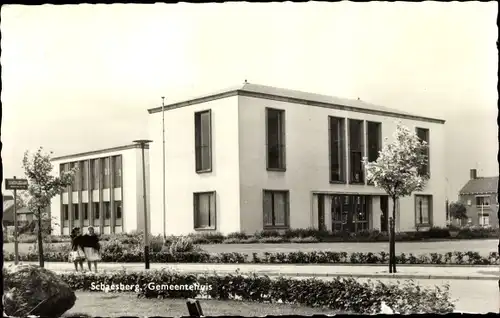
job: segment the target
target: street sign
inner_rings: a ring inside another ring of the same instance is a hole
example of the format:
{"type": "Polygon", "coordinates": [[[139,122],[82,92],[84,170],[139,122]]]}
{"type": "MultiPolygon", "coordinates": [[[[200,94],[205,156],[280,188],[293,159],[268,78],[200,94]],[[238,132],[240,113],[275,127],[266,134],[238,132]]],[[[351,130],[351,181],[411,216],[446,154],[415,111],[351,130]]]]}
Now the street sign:
{"type": "Polygon", "coordinates": [[[6,183],[5,186],[7,191],[8,190],[28,190],[28,180],[26,179],[5,179],[6,183]]]}

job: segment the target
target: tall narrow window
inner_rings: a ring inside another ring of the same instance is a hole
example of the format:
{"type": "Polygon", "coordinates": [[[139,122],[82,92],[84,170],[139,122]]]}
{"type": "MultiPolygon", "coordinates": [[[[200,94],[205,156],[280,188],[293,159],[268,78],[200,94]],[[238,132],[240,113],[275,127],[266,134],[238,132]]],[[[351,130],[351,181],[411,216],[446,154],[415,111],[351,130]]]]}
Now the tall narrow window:
{"type": "Polygon", "coordinates": [[[427,163],[419,170],[419,174],[422,175],[430,175],[430,150],[429,152],[430,146],[429,129],[421,128],[416,127],[416,133],[420,141],[424,141],[427,143],[426,147],[424,151],[424,155],[425,155],[427,159],[427,163]]]}
{"type": "Polygon", "coordinates": [[[76,220],[74,221],[79,220],[80,217],[79,208],[78,204],[73,204],[73,219],[76,220]]]}
{"type": "Polygon", "coordinates": [[[99,168],[99,159],[95,159],[91,161],[92,177],[92,189],[94,190],[98,190],[99,188],[100,177],[99,168]]]}
{"type": "Polygon", "coordinates": [[[364,154],[363,135],[363,120],[355,120],[349,119],[349,147],[350,155],[349,159],[350,169],[350,183],[364,183],[364,177],[362,159],[364,154]]]}
{"type": "MultiPolygon", "coordinates": [[[[60,177],[62,177],[64,172],[68,171],[67,170],[66,164],[60,164],[60,177]]],[[[62,191],[63,192],[68,192],[68,187],[64,187],[62,191]]]]}
{"type": "Polygon", "coordinates": [[[81,180],[81,168],[79,164],[79,162],[75,162],[71,164],[72,168],[76,168],[78,169],[74,175],[73,176],[72,187],[73,187],[72,191],[78,191],[80,190],[81,180]]]}
{"type": "Polygon", "coordinates": [[[110,162],[109,157],[105,157],[107,158],[103,158],[101,162],[102,164],[102,170],[101,168],[103,179],[103,188],[105,189],[109,189],[110,187],[110,162]]]}
{"type": "Polygon", "coordinates": [[[424,195],[415,195],[415,212],[416,226],[430,226],[432,223],[432,196],[424,195]]]}
{"type": "Polygon", "coordinates": [[[69,206],[68,204],[64,204],[62,205],[63,211],[63,221],[68,221],[69,219],[69,206]]]}
{"type": "Polygon", "coordinates": [[[211,121],[211,110],[204,111],[195,113],[195,158],[196,172],[210,172],[212,169],[212,145],[211,138],[212,140],[211,121]]]}
{"type": "Polygon", "coordinates": [[[83,203],[82,206],[83,218],[84,220],[88,220],[89,218],[88,203],[83,203]]]}
{"type": "Polygon", "coordinates": [[[105,202],[103,203],[104,207],[104,219],[106,220],[110,220],[111,216],[111,209],[110,202],[105,202]]]}
{"type": "Polygon", "coordinates": [[[115,209],[115,213],[116,219],[121,219],[122,217],[122,205],[121,201],[115,201],[115,205],[114,203],[115,209]]]}
{"type": "Polygon", "coordinates": [[[267,132],[266,130],[267,146],[267,169],[271,170],[275,169],[280,170],[286,169],[286,154],[285,131],[285,111],[276,109],[266,108],[266,124],[267,132]]]}
{"type": "Polygon", "coordinates": [[[95,202],[91,204],[93,204],[93,210],[94,224],[99,224],[100,222],[100,212],[99,203],[95,202]]]}
{"type": "Polygon", "coordinates": [[[194,229],[216,229],[216,192],[207,192],[205,193],[194,193],[194,229]]]}
{"type": "Polygon", "coordinates": [[[329,125],[330,157],[330,182],[345,182],[345,119],[341,118],[333,117],[329,117],[329,125]]]}
{"type": "MultiPolygon", "coordinates": [[[[381,150],[382,144],[381,127],[381,123],[373,122],[367,122],[367,144],[368,152],[367,156],[369,162],[374,162],[378,159],[379,153],[381,150]]],[[[369,184],[373,184],[371,181],[369,184]]]]}
{"type": "Polygon", "coordinates": [[[82,181],[82,190],[88,190],[89,186],[88,184],[89,178],[89,162],[88,160],[84,160],[82,164],[81,183],[82,181]]]}
{"type": "Polygon", "coordinates": [[[121,184],[122,178],[122,156],[120,155],[118,156],[114,156],[113,159],[113,167],[114,171],[113,173],[114,183],[114,187],[117,188],[119,188],[123,185],[121,184]]]}
{"type": "Polygon", "coordinates": [[[289,226],[289,191],[264,191],[263,204],[263,208],[264,228],[284,228],[289,226]]]}

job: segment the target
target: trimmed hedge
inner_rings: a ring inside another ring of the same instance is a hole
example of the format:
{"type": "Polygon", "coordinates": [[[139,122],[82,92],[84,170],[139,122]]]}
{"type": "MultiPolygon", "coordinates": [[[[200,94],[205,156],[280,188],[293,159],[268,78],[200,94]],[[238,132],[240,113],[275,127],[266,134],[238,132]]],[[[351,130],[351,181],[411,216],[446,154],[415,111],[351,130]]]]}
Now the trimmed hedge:
{"type": "MultiPolygon", "coordinates": [[[[244,253],[209,253],[202,251],[180,252],[174,253],[165,251],[150,253],[150,261],[154,263],[226,263],[230,264],[239,263],[261,263],[284,264],[388,264],[389,253],[385,252],[375,253],[355,253],[323,251],[317,252],[293,252],[285,253],[275,252],[271,253],[266,252],[262,254],[254,253],[250,256],[244,253]]],[[[416,255],[402,253],[396,256],[396,263],[401,264],[427,264],[440,265],[444,264],[463,265],[500,265],[500,260],[498,252],[491,252],[487,257],[475,252],[460,252],[456,251],[443,254],[435,253],[416,255]]],[[[127,263],[143,261],[143,251],[137,249],[129,250],[121,250],[117,244],[103,249],[102,262],[110,262],[127,263]]],[[[45,261],[54,262],[68,262],[69,249],[67,248],[63,251],[48,251],[44,253],[45,261]]],[[[38,261],[38,253],[31,252],[19,255],[19,261],[38,261]]],[[[14,261],[14,253],[4,253],[4,261],[14,261]]]]}
{"type": "MultiPolygon", "coordinates": [[[[377,230],[370,230],[357,233],[335,233],[313,229],[290,229],[282,232],[271,230],[267,230],[258,232],[252,235],[248,235],[244,233],[232,233],[226,236],[216,232],[202,233],[198,233],[187,235],[192,239],[195,244],[241,244],[264,243],[305,243],[328,242],[384,242],[388,241],[388,236],[387,232],[381,232],[377,230]]],[[[425,231],[398,232],[395,239],[399,242],[404,242],[434,240],[479,239],[498,238],[500,233],[499,229],[493,228],[489,229],[485,228],[463,228],[458,230],[458,234],[452,237],[450,234],[450,228],[439,228],[435,227],[425,231]]],[[[143,242],[143,234],[139,231],[130,233],[110,234],[102,234],[100,238],[104,241],[117,240],[124,244],[139,245],[143,242]]],[[[69,242],[70,240],[69,236],[48,236],[43,239],[48,243],[69,242]]],[[[19,239],[21,243],[32,243],[36,242],[36,236],[23,234],[19,239]]],[[[164,239],[160,236],[152,236],[150,240],[152,244],[161,246],[164,239]]],[[[179,238],[173,237],[167,237],[167,244],[179,238]]],[[[12,237],[4,237],[4,243],[12,242],[12,237]]]]}
{"type": "MultiPolygon", "coordinates": [[[[142,272],[128,273],[122,271],[110,273],[65,273],[59,275],[75,290],[96,291],[95,286],[103,287],[113,285],[131,286],[129,290],[138,291],[138,297],[151,298],[191,298],[207,296],[213,299],[222,300],[238,299],[245,301],[268,302],[281,302],[291,304],[297,304],[313,307],[324,307],[344,312],[370,314],[379,312],[382,300],[395,311],[402,314],[417,313],[452,313],[455,307],[450,298],[449,285],[441,288],[423,288],[411,281],[405,284],[386,284],[379,282],[373,282],[361,283],[351,278],[334,278],[329,281],[313,279],[272,278],[265,276],[235,274],[222,276],[216,275],[194,275],[162,270],[151,270],[142,272]],[[167,286],[189,286],[173,288],[167,286]]],[[[126,291],[124,288],[113,291],[117,292],[126,291]]]]}

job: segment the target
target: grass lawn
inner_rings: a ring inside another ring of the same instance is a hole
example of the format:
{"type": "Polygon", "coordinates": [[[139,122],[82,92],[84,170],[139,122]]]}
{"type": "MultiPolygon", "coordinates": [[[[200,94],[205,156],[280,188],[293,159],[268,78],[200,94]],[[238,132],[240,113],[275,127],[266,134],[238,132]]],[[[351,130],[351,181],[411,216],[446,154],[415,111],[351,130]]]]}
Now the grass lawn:
{"type": "MultiPolygon", "coordinates": [[[[237,252],[246,253],[250,255],[255,252],[261,254],[265,252],[286,252],[301,251],[305,252],[318,251],[344,251],[349,253],[358,252],[373,252],[377,253],[383,251],[388,252],[389,246],[387,242],[360,243],[344,242],[336,242],[334,243],[292,243],[270,244],[257,243],[255,244],[222,244],[200,245],[204,250],[211,253],[230,252],[237,252]]],[[[498,240],[490,239],[486,240],[466,240],[431,242],[396,242],[396,253],[404,252],[406,254],[411,253],[416,254],[443,253],[454,251],[473,251],[485,256],[492,252],[497,250],[498,240]]],[[[34,243],[19,243],[19,253],[27,253],[30,247],[33,248],[34,243]]],[[[14,252],[14,243],[4,243],[4,252],[14,252]]],[[[52,243],[56,245],[60,244],[67,245],[70,243],[52,243]]]]}
{"type": "MultiPolygon", "coordinates": [[[[64,314],[65,317],[85,315],[96,317],[97,316],[119,317],[122,316],[150,316],[172,316],[176,317],[189,315],[185,299],[138,299],[135,293],[126,293],[114,294],[98,292],[76,292],[77,300],[74,306],[71,310],[64,314]]],[[[327,314],[335,314],[332,310],[317,308],[310,308],[293,305],[277,304],[270,304],[236,301],[200,300],[201,306],[205,315],[210,316],[245,316],[250,317],[254,316],[275,315],[304,315],[327,314]]]]}

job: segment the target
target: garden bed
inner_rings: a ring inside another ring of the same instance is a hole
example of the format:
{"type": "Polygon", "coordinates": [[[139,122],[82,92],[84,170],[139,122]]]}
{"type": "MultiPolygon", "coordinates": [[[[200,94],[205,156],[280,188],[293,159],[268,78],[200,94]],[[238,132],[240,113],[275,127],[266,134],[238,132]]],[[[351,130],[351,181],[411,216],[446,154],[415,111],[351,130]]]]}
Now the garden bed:
{"type": "MultiPolygon", "coordinates": [[[[351,278],[334,278],[330,281],[311,279],[271,278],[266,276],[248,275],[201,275],[183,274],[171,271],[150,271],[127,273],[123,271],[110,273],[86,274],[76,273],[60,274],[61,278],[75,290],[84,291],[93,291],[102,295],[103,291],[97,290],[92,286],[100,285],[105,286],[115,285],[139,286],[136,293],[139,298],[151,299],[156,298],[193,298],[205,296],[215,300],[240,300],[248,302],[271,303],[282,303],[329,309],[340,312],[361,313],[374,313],[379,312],[382,300],[397,312],[404,313],[452,313],[455,307],[450,298],[448,286],[437,288],[423,288],[410,281],[403,284],[388,284],[369,282],[361,283],[351,278]],[[171,287],[151,288],[151,282],[154,286],[189,286],[180,289],[171,287]],[[187,287],[198,286],[193,289],[187,287]]],[[[121,294],[120,290],[114,293],[121,294]]]]}
{"type": "MultiPolygon", "coordinates": [[[[219,233],[198,233],[187,235],[197,244],[244,244],[267,243],[307,243],[330,242],[387,242],[389,238],[387,232],[381,232],[376,230],[372,230],[355,233],[335,233],[313,229],[292,229],[280,232],[271,230],[261,231],[251,235],[242,233],[232,233],[226,236],[219,233]]],[[[498,238],[500,233],[498,229],[476,228],[451,229],[454,235],[450,235],[450,229],[446,228],[432,228],[426,231],[397,232],[395,239],[398,242],[411,242],[426,241],[449,240],[484,239],[494,239],[498,238]]],[[[125,244],[138,244],[143,240],[143,236],[141,232],[133,232],[135,233],[111,234],[104,234],[100,236],[101,241],[118,240],[125,244]]],[[[69,236],[57,236],[47,236],[43,239],[48,243],[70,242],[69,236]]],[[[36,236],[23,234],[19,238],[19,243],[32,243],[36,242],[36,236]]],[[[162,236],[152,236],[151,241],[156,241],[163,242],[162,236]]],[[[4,236],[4,243],[12,242],[13,238],[9,236],[4,236]]],[[[167,240],[172,241],[177,238],[168,236],[167,240]]]]}

